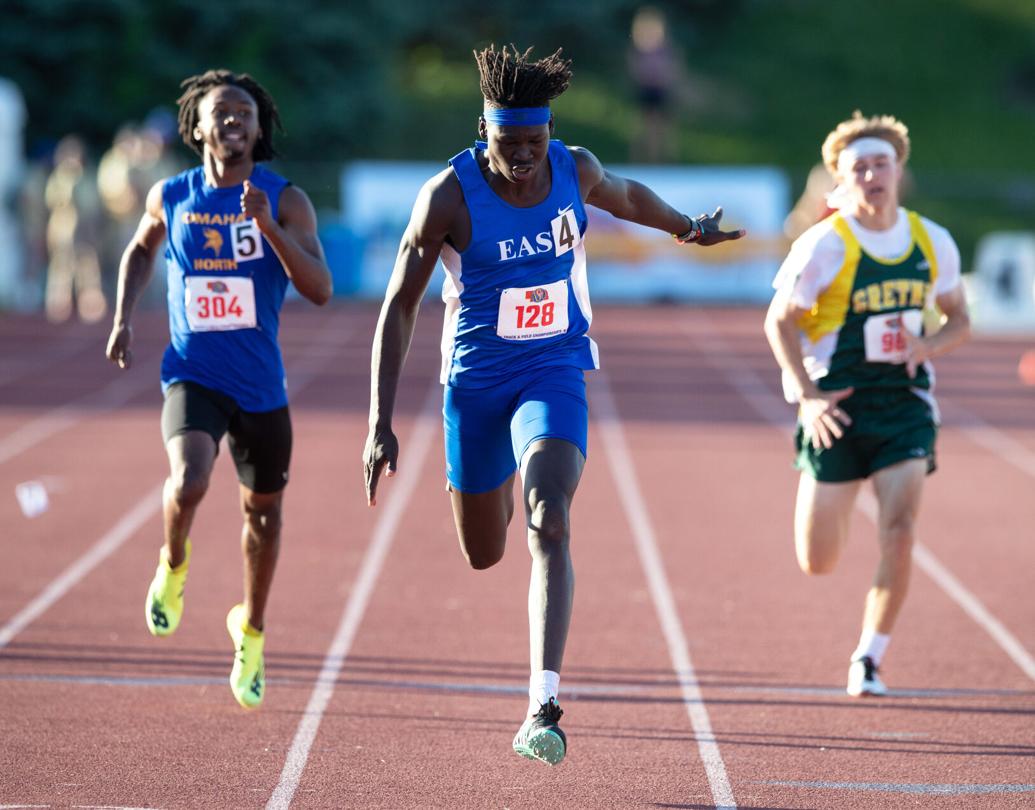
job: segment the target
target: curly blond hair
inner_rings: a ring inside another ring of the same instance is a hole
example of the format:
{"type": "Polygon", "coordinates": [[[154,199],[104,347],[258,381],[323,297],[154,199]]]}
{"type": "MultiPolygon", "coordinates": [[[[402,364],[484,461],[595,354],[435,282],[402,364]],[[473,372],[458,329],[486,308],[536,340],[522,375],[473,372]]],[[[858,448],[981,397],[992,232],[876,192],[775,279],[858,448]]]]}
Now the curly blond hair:
{"type": "Polygon", "coordinates": [[[840,123],[827,136],[822,147],[822,155],[824,163],[830,172],[836,175],[838,159],[841,153],[851,142],[864,137],[876,137],[888,141],[894,148],[900,165],[905,163],[910,153],[910,141],[907,127],[895,117],[886,115],[880,116],[864,117],[859,110],[855,110],[851,118],[840,123]]]}

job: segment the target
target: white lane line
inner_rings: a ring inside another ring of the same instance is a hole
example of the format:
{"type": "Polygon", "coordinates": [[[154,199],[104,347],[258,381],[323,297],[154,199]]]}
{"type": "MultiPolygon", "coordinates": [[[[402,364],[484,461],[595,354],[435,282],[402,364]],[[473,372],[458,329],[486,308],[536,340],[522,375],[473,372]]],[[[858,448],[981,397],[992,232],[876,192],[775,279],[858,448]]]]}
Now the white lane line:
{"type": "Polygon", "coordinates": [[[596,422],[603,435],[605,453],[631,528],[641,563],[647,578],[652,598],[667,644],[673,668],[680,682],[683,702],[692,726],[716,808],[736,808],[735,800],[690,655],[686,638],[666,574],[650,517],[635,474],[633,462],[606,375],[602,370],[589,375],[596,422]]]}
{"type": "Polygon", "coordinates": [[[118,523],[101,538],[84,554],[44,588],[42,592],[0,628],[0,649],[6,646],[20,632],[46,611],[111,554],[152,517],[161,508],[161,484],[142,497],[133,508],[120,519],[118,523]]]}
{"type": "MultiPolygon", "coordinates": [[[[1019,667],[1030,679],[1035,680],[1035,660],[1024,646],[936,557],[926,546],[917,541],[914,547],[913,557],[917,564],[964,612],[974,620],[1019,667]]],[[[776,427],[786,439],[789,423],[787,413],[792,408],[769,390],[760,376],[752,370],[736,365],[737,359],[724,340],[714,337],[715,330],[707,328],[700,333],[693,332],[684,325],[684,332],[699,346],[706,361],[725,376],[730,383],[764,420],[776,427]]],[[[875,524],[877,523],[877,505],[875,497],[868,491],[862,491],[855,507],[875,524]]]]}
{"type": "Polygon", "coordinates": [[[289,807],[302,777],[311,747],[360,624],[403,515],[421,478],[420,473],[431,446],[441,404],[441,386],[434,381],[415,426],[406,454],[402,458],[397,477],[387,489],[383,478],[381,484],[381,512],[342,616],[298,726],[279,781],[266,806],[268,810],[289,807]]]}
{"type": "Polygon", "coordinates": [[[767,785],[848,791],[872,791],[894,793],[937,795],[963,795],[1035,792],[1035,784],[937,784],[817,781],[763,781],[758,783],[767,785]]]}
{"type": "MultiPolygon", "coordinates": [[[[999,620],[995,618],[973,594],[967,590],[951,572],[922,544],[916,542],[913,557],[917,565],[941,587],[981,628],[985,630],[1029,678],[1035,681],[1035,660],[1016,637],[1011,634],[999,620]]],[[[878,502],[870,491],[862,491],[856,506],[876,524],[878,513],[878,502]]]]}
{"type": "MultiPolygon", "coordinates": [[[[4,648],[17,635],[61,598],[137,531],[152,515],[160,510],[162,505],[161,494],[164,480],[146,495],[119,520],[117,524],[60,575],[44,588],[42,592],[6,623],[0,627],[0,649],[4,648]]],[[[355,329],[349,322],[343,328],[336,318],[329,321],[309,349],[320,349],[326,346],[337,346],[345,342],[355,329]]],[[[295,385],[294,394],[298,393],[316,378],[319,370],[330,363],[334,356],[330,351],[320,355],[320,359],[312,361],[303,372],[301,382],[295,385]]]]}
{"type": "Polygon", "coordinates": [[[1035,478],[1035,453],[1002,431],[990,425],[967,408],[957,404],[950,399],[946,403],[939,399],[943,406],[943,411],[948,411],[958,423],[953,426],[968,437],[971,441],[1003,459],[1028,475],[1035,478]]]}

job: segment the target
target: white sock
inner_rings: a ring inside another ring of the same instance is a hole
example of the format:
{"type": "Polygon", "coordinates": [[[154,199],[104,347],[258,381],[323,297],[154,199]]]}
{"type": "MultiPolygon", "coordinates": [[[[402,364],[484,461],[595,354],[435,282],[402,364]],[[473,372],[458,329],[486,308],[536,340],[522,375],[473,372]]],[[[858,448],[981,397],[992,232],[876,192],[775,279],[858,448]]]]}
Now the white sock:
{"type": "Polygon", "coordinates": [[[864,629],[861,634],[857,648],[851,656],[852,660],[857,660],[867,656],[873,661],[874,665],[879,667],[886,650],[890,641],[890,635],[878,633],[871,629],[864,629]]]}
{"type": "Polygon", "coordinates": [[[539,711],[541,705],[546,705],[551,697],[556,698],[558,694],[560,674],[549,670],[542,670],[531,674],[529,681],[529,713],[534,714],[539,711]]]}

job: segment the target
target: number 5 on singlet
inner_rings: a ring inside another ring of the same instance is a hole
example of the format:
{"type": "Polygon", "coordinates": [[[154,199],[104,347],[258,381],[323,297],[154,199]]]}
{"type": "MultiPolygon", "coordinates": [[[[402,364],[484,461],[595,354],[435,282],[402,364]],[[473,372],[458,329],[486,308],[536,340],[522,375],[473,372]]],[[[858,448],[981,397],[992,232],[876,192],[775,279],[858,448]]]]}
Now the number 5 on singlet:
{"type": "Polygon", "coordinates": [[[230,226],[232,247],[235,261],[239,263],[263,258],[264,254],[262,234],[254,218],[250,218],[240,222],[235,223],[230,226]]]}

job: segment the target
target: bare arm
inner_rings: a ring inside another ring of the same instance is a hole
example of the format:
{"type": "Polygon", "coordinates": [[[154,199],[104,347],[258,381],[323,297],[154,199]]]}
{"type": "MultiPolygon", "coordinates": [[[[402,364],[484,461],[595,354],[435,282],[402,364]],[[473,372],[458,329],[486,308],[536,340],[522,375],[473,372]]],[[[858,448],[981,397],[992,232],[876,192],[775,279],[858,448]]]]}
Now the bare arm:
{"type": "Polygon", "coordinates": [[[766,316],[764,329],[769,345],[782,371],[792,378],[800,408],[800,419],[807,435],[815,447],[831,447],[836,439],[844,435],[844,428],[852,423],[850,417],[837,404],[852,393],[852,388],[829,392],[821,392],[809,377],[805,368],[800,339],[799,320],[807,310],[793,303],[787,290],[778,290],[771,303],[766,316]]]}
{"type": "Polygon", "coordinates": [[[789,374],[793,379],[799,399],[818,395],[819,391],[806,372],[800,341],[799,320],[807,311],[791,302],[789,293],[781,289],[774,295],[766,315],[764,330],[771,349],[781,369],[789,374]]]}
{"type": "Polygon", "coordinates": [[[106,354],[109,359],[123,369],[130,368],[132,357],[131,345],[132,341],[131,319],[137,301],[153,275],[154,261],[166,235],[166,226],[163,207],[163,195],[164,179],[151,187],[146,199],[145,210],[134,236],[124,251],[120,263],[114,321],[107,345],[106,354]]]}
{"type": "Polygon", "coordinates": [[[969,338],[971,331],[969,313],[962,283],[951,290],[937,297],[936,303],[945,316],[942,326],[936,333],[917,339],[907,332],[907,369],[910,376],[914,377],[918,368],[924,361],[946,353],[959,346],[969,338]]]}
{"type": "Polygon", "coordinates": [[[585,202],[608,212],[616,217],[667,232],[675,236],[686,233],[695,222],[701,229],[700,235],[691,241],[706,246],[740,238],[745,234],[745,230],[721,231],[719,225],[722,215],[721,206],[711,215],[704,214],[693,219],[673,208],[648,187],[634,180],[624,178],[607,171],[592,153],[579,147],[571,147],[570,151],[576,162],[581,190],[585,202]]]}
{"type": "Polygon", "coordinates": [[[398,442],[391,427],[398,383],[410,344],[421,300],[434,270],[443,245],[463,201],[459,185],[450,168],[431,180],[422,189],[414,206],[409,224],[402,238],[375,332],[371,357],[371,390],[368,435],[364,451],[364,471],[368,505],[375,505],[378,479],[387,466],[387,476],[395,475],[398,456],[398,442]]]}
{"type": "Polygon", "coordinates": [[[296,186],[287,186],[281,193],[276,221],[272,217],[268,196],[260,189],[245,180],[242,198],[242,211],[255,219],[258,226],[280,260],[288,276],[301,295],[319,305],[325,304],[332,296],[332,279],[317,233],[316,215],[308,196],[296,186]]]}

